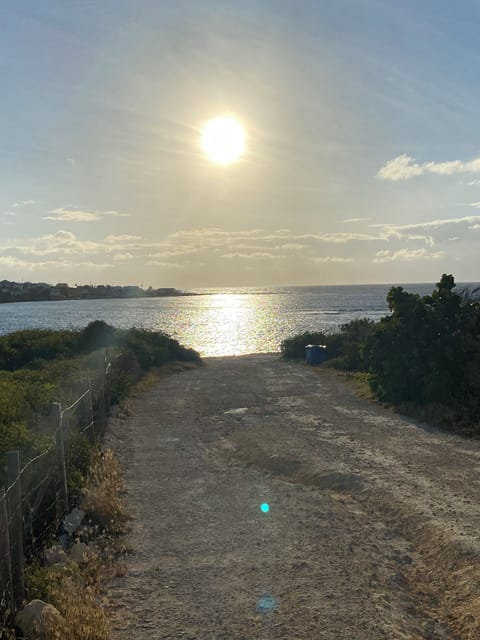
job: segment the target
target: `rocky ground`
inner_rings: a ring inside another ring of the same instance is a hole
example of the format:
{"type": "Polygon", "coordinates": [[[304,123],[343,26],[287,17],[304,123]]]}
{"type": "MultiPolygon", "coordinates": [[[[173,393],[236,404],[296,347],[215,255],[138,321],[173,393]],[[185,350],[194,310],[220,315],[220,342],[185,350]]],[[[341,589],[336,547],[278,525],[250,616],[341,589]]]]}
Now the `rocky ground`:
{"type": "Polygon", "coordinates": [[[127,575],[110,583],[109,596],[113,639],[278,640],[476,639],[480,637],[479,501],[480,495],[480,443],[426,429],[359,395],[349,380],[331,370],[282,361],[276,355],[258,355],[235,358],[206,359],[205,366],[169,375],[134,400],[134,414],[125,421],[113,421],[108,439],[123,461],[130,508],[135,516],[127,542],[132,548],[127,575]],[[266,514],[260,510],[262,502],[271,506],[266,514]]]}

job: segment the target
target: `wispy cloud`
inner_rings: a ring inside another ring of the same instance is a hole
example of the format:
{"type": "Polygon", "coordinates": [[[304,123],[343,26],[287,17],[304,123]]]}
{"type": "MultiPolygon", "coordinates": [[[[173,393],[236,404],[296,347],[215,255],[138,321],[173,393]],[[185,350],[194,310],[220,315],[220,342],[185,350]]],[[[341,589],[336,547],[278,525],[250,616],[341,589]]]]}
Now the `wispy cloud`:
{"type": "Polygon", "coordinates": [[[72,222],[91,222],[100,220],[106,217],[129,217],[131,214],[119,212],[114,210],[101,211],[97,210],[83,210],[70,206],[60,207],[49,211],[49,215],[42,217],[46,220],[50,220],[72,222]]]}
{"type": "Polygon", "coordinates": [[[315,263],[321,264],[326,263],[349,263],[354,262],[354,258],[348,258],[329,256],[325,256],[327,257],[313,257],[312,260],[315,263]]]}
{"type": "Polygon", "coordinates": [[[474,215],[472,216],[465,216],[453,218],[441,219],[437,219],[430,221],[411,223],[400,225],[396,225],[388,223],[381,223],[370,225],[373,228],[381,228],[385,230],[390,230],[402,232],[412,231],[421,229],[424,230],[433,230],[452,225],[473,225],[480,222],[480,215],[474,215]]]}
{"type": "Polygon", "coordinates": [[[241,253],[235,252],[233,253],[227,253],[222,255],[221,258],[232,259],[236,258],[249,260],[254,259],[266,259],[270,260],[275,259],[280,259],[285,257],[285,255],[279,254],[275,254],[267,252],[263,252],[241,253]]]}
{"type": "Polygon", "coordinates": [[[351,218],[343,220],[344,223],[356,223],[369,221],[372,219],[369,217],[359,217],[355,218],[351,218]]]}
{"type": "Polygon", "coordinates": [[[55,255],[75,255],[101,252],[104,247],[100,244],[92,241],[78,240],[72,232],[61,230],[53,234],[49,234],[27,241],[10,243],[0,246],[0,251],[14,251],[24,255],[34,255],[38,256],[55,255]]]}
{"type": "Polygon", "coordinates": [[[117,263],[124,262],[131,260],[135,257],[132,253],[126,252],[128,253],[116,254],[113,257],[113,261],[117,263]]]}
{"type": "Polygon", "coordinates": [[[44,216],[43,219],[48,220],[78,222],[89,222],[101,220],[101,216],[96,212],[77,210],[60,207],[49,211],[49,216],[44,216]]]}
{"type": "Polygon", "coordinates": [[[444,256],[444,251],[429,252],[426,248],[416,249],[409,249],[405,248],[396,251],[384,250],[377,252],[373,261],[376,263],[383,263],[399,261],[403,261],[408,262],[420,260],[437,260],[444,256]]]}
{"type": "Polygon", "coordinates": [[[141,240],[141,236],[125,234],[115,235],[112,234],[105,237],[105,242],[110,243],[119,243],[132,242],[136,241],[141,240]]]}
{"type": "Polygon", "coordinates": [[[104,216],[119,217],[129,217],[132,215],[131,214],[123,212],[119,212],[115,210],[109,210],[102,212],[103,217],[104,216]]]}
{"type": "Polygon", "coordinates": [[[13,203],[12,203],[11,207],[16,208],[32,205],[36,203],[36,201],[31,199],[29,200],[20,201],[13,203]]]}
{"type": "Polygon", "coordinates": [[[456,160],[443,162],[432,162],[418,163],[416,159],[410,156],[403,154],[387,162],[378,172],[376,177],[383,180],[396,181],[408,180],[415,177],[430,173],[440,175],[469,174],[480,174],[480,157],[474,159],[466,162],[460,160],[456,160]]]}
{"type": "Polygon", "coordinates": [[[110,263],[98,263],[91,261],[76,262],[64,260],[31,261],[12,256],[0,256],[0,266],[8,268],[19,268],[31,271],[36,271],[40,269],[44,269],[55,268],[55,270],[69,268],[79,268],[104,269],[108,268],[112,266],[110,263]]]}
{"type": "Polygon", "coordinates": [[[147,265],[152,266],[160,267],[166,269],[179,269],[183,268],[184,265],[178,263],[174,263],[164,262],[155,260],[151,260],[147,262],[147,265]]]}

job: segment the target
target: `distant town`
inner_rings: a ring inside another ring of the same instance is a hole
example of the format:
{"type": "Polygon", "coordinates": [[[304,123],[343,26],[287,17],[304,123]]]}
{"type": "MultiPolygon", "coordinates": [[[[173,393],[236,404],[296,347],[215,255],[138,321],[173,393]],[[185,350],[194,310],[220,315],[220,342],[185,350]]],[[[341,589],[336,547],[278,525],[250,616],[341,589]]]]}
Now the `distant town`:
{"type": "Polygon", "coordinates": [[[71,286],[66,283],[58,283],[54,285],[42,282],[38,283],[26,282],[21,283],[2,280],[0,284],[0,303],[27,301],[49,301],[95,299],[120,298],[162,297],[196,295],[191,293],[182,292],[174,288],[159,288],[155,289],[151,286],[146,289],[138,286],[92,285],[77,285],[71,286]]]}

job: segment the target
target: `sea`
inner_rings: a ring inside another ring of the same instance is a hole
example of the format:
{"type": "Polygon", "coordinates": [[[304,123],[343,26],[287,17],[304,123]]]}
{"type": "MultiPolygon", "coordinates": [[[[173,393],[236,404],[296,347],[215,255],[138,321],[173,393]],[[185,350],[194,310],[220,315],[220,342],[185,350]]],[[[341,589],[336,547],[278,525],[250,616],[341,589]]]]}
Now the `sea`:
{"type": "MultiPolygon", "coordinates": [[[[0,335],[26,328],[80,329],[94,320],[102,320],[118,328],[136,327],[165,332],[187,346],[195,349],[204,357],[215,357],[280,351],[281,340],[305,331],[335,332],[343,324],[358,318],[379,319],[389,313],[385,296],[392,285],[346,285],[339,286],[197,289],[189,291],[192,295],[176,297],[28,302],[0,304],[0,335]]],[[[424,296],[432,292],[434,284],[404,284],[404,289],[424,296]]]]}

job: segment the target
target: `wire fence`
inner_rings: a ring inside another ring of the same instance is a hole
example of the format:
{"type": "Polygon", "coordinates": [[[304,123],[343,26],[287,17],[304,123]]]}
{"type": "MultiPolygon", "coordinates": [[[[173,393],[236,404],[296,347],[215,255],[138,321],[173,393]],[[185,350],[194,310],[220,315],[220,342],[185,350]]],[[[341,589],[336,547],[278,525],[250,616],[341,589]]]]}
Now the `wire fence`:
{"type": "Polygon", "coordinates": [[[118,358],[111,363],[103,353],[98,369],[89,387],[74,401],[68,406],[63,407],[59,402],[53,402],[48,420],[48,443],[43,451],[24,463],[18,450],[7,452],[6,486],[0,489],[0,623],[11,620],[14,612],[22,605],[25,597],[24,572],[25,562],[36,555],[51,537],[58,533],[63,518],[75,504],[72,504],[71,488],[75,481],[75,473],[83,469],[92,446],[103,438],[111,404],[112,376],[118,376],[122,363],[118,358]]]}

